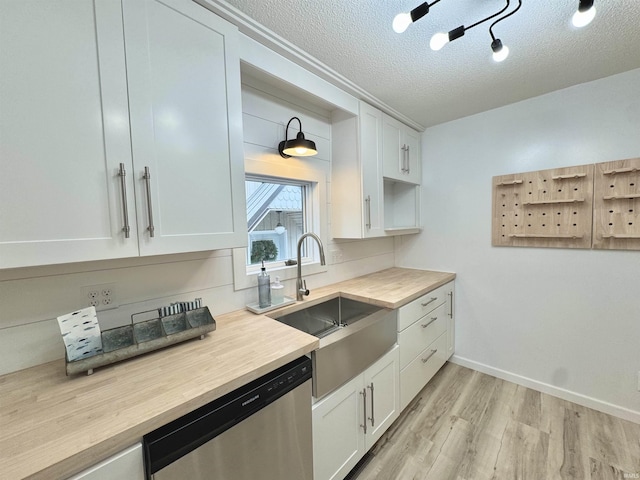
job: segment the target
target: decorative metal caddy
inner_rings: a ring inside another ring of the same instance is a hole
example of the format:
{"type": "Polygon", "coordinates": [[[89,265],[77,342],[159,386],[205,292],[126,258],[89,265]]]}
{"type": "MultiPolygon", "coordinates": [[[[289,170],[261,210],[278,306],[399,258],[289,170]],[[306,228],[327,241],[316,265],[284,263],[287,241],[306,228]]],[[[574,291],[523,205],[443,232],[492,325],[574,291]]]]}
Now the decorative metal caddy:
{"type": "MultiPolygon", "coordinates": [[[[89,375],[93,373],[93,369],[114,363],[191,339],[198,337],[203,340],[205,334],[216,329],[216,324],[207,306],[172,313],[172,307],[165,307],[158,309],[135,313],[131,315],[131,324],[102,331],[102,352],[93,356],[72,361],[66,355],[66,374],[70,375],[85,372],[89,375]],[[137,322],[133,318],[150,313],[156,313],[156,317],[137,322]]],[[[183,309],[177,303],[178,308],[173,311],[183,309]]]]}

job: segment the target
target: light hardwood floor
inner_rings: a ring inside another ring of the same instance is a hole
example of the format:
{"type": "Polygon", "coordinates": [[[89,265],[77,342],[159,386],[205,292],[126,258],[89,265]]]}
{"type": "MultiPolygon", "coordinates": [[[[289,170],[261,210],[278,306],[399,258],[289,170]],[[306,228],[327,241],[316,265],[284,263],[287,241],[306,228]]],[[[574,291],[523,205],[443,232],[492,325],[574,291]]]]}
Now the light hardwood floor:
{"type": "Polygon", "coordinates": [[[371,459],[357,476],[357,480],[522,480],[592,479],[605,480],[640,478],[640,425],[627,421],[453,364],[447,363],[425,388],[372,450],[371,459]]]}

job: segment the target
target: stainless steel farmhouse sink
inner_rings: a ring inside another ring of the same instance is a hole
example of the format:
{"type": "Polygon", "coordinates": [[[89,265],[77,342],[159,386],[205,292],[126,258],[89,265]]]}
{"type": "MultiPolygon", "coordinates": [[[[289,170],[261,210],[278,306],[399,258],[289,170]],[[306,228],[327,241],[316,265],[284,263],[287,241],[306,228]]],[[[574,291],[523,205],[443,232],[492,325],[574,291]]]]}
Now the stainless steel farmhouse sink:
{"type": "Polygon", "coordinates": [[[360,373],[391,348],[397,340],[395,311],[341,297],[337,297],[292,313],[278,315],[275,311],[271,317],[281,322],[319,338],[319,348],[311,354],[313,369],[313,396],[320,398],[360,373]]]}

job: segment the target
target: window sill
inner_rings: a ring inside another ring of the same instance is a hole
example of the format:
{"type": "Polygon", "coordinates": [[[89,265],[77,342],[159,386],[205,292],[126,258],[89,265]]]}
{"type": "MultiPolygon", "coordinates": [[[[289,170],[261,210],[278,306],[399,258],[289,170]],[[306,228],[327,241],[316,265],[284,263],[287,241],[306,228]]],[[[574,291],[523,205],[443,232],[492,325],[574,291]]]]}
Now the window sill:
{"type": "MultiPolygon", "coordinates": [[[[234,248],[234,289],[235,291],[257,287],[257,273],[247,274],[245,265],[246,255],[243,248],[237,255],[234,248]]],[[[267,273],[271,276],[271,282],[275,281],[275,276],[278,276],[281,282],[286,280],[297,279],[297,265],[292,266],[284,266],[276,268],[267,269],[267,273]]],[[[302,263],[302,273],[303,277],[316,274],[327,272],[327,265],[322,265],[317,261],[312,263],[302,263]]]]}

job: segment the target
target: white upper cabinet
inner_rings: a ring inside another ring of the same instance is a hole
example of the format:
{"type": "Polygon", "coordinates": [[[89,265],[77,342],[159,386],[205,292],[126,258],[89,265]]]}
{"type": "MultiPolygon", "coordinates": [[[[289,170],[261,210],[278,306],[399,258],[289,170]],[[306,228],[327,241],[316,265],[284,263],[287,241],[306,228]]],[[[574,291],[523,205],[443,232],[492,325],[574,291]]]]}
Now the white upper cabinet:
{"type": "Polygon", "coordinates": [[[0,2],[0,146],[0,268],[5,268],[138,255],[138,246],[135,228],[127,239],[123,230],[125,224],[122,188],[126,189],[129,221],[135,224],[135,215],[122,18],[119,2],[72,0],[23,0],[0,2]],[[120,162],[125,164],[124,186],[118,174],[120,162]]]}
{"type": "Polygon", "coordinates": [[[388,115],[383,114],[383,175],[387,178],[415,184],[421,184],[421,170],[420,133],[414,130],[388,115]]]}
{"type": "Polygon", "coordinates": [[[142,0],[119,2],[104,0],[26,0],[0,3],[0,63],[3,67],[0,91],[0,268],[5,268],[213,249],[241,246],[245,241],[244,197],[239,59],[236,28],[189,0],[142,0]],[[149,229],[151,216],[155,227],[153,238],[149,229]]]}
{"type": "Polygon", "coordinates": [[[332,121],[332,237],[337,238],[367,238],[385,236],[384,225],[384,208],[382,166],[382,112],[360,101],[359,116],[355,117],[342,112],[335,112],[332,121]]]}
{"type": "Polygon", "coordinates": [[[195,3],[185,0],[138,0],[124,2],[124,15],[126,58],[129,87],[132,146],[137,196],[137,213],[141,255],[150,255],[236,247],[246,242],[246,216],[244,206],[244,173],[242,143],[240,78],[237,31],[235,27],[195,3]]]}

